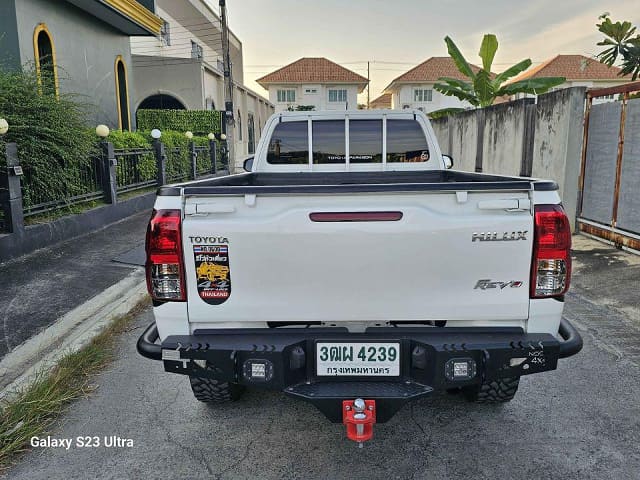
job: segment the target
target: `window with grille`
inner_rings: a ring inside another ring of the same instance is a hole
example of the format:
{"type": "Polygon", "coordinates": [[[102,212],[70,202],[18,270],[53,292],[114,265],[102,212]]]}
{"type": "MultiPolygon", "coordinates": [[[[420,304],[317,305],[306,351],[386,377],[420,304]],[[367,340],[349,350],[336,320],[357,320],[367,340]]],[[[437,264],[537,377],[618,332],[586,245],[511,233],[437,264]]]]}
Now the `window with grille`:
{"type": "Polygon", "coordinates": [[[280,103],[294,103],[296,100],[295,95],[296,91],[293,89],[283,89],[277,91],[277,101],[280,103]]]}
{"type": "Polygon", "coordinates": [[[329,102],[346,102],[347,100],[347,90],[345,89],[329,89],[328,92],[329,98],[329,102]]]}
{"type": "Polygon", "coordinates": [[[164,46],[170,46],[171,44],[170,29],[170,25],[167,21],[163,21],[163,25],[162,25],[160,33],[161,41],[164,46]]]}
{"type": "Polygon", "coordinates": [[[432,100],[432,94],[434,92],[430,89],[414,89],[414,102],[431,102],[432,100]]]}
{"type": "Polygon", "coordinates": [[[202,59],[203,57],[203,47],[197,43],[195,41],[191,40],[191,58],[198,59],[202,59]]]}

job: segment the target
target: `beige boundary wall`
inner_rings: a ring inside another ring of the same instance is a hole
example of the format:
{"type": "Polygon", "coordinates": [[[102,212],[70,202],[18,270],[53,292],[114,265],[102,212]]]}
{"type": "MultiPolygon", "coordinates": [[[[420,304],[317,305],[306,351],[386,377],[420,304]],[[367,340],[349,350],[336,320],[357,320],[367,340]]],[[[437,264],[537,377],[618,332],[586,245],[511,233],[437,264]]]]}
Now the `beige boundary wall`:
{"type": "Polygon", "coordinates": [[[582,87],[573,87],[541,95],[536,99],[524,99],[466,112],[431,121],[443,153],[453,156],[455,169],[507,175],[519,175],[550,179],[558,183],[565,210],[575,224],[578,193],[578,182],[581,159],[585,97],[586,88],[582,87]]]}

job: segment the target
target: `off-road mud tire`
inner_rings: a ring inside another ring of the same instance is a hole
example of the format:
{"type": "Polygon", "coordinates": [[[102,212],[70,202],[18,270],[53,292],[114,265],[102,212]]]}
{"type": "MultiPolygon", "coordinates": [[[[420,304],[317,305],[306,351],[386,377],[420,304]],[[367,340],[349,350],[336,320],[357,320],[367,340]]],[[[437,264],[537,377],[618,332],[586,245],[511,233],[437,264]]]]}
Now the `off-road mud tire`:
{"type": "Polygon", "coordinates": [[[519,383],[519,376],[512,378],[504,378],[497,380],[489,380],[476,387],[466,387],[462,390],[468,401],[484,404],[497,404],[511,401],[514,397],[518,389],[519,383]]]}
{"type": "Polygon", "coordinates": [[[237,384],[226,382],[221,382],[217,380],[209,378],[193,377],[189,377],[191,387],[195,398],[202,402],[210,404],[221,404],[235,401],[239,399],[245,390],[243,386],[237,384]]]}

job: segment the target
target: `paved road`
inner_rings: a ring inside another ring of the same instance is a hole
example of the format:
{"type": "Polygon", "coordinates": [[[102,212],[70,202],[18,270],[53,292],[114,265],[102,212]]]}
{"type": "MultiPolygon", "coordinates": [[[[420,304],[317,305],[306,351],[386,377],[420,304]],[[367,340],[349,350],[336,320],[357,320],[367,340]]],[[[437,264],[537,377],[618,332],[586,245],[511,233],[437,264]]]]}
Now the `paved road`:
{"type": "Polygon", "coordinates": [[[3,283],[0,298],[0,359],[26,340],[52,324],[60,317],[129,275],[133,266],[111,260],[143,243],[149,212],[143,212],[98,231],[38,251],[10,262],[0,264],[0,278],[9,280],[3,283]]]}
{"type": "MultiPolygon", "coordinates": [[[[640,357],[625,337],[639,338],[640,325],[625,309],[637,309],[637,302],[621,303],[620,309],[611,304],[615,295],[596,300],[584,280],[576,280],[576,287],[567,300],[566,316],[576,320],[586,342],[581,355],[562,361],[557,371],[522,378],[519,395],[510,404],[496,407],[469,404],[456,396],[442,395],[424,399],[400,411],[389,423],[376,426],[376,438],[361,450],[345,439],[342,426],[331,424],[311,406],[276,393],[249,392],[241,401],[215,410],[192,399],[187,378],[163,373],[160,364],[137,356],[134,343],[142,328],[152,320],[150,312],[143,313],[136,321],[137,328],[121,337],[121,356],[97,381],[100,387],[90,398],[77,402],[53,433],[56,438],[115,435],[134,440],[131,448],[105,448],[35,449],[8,473],[12,479],[61,478],[316,478],[429,479],[433,478],[576,479],[640,479],[640,451],[637,440],[640,428],[640,357]]],[[[601,282],[614,281],[617,269],[634,268],[625,255],[605,248],[596,255],[587,253],[597,247],[585,243],[577,254],[576,275],[585,277],[597,269],[592,257],[603,256],[621,261],[602,271],[601,282]]]]}

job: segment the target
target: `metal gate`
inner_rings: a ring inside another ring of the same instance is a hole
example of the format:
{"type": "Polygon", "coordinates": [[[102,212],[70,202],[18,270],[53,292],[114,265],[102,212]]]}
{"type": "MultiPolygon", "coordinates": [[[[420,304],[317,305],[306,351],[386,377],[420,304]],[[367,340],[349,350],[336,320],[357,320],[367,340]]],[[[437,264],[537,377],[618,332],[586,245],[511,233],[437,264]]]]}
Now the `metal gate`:
{"type": "Polygon", "coordinates": [[[588,90],[587,95],[581,170],[579,181],[580,195],[578,213],[578,226],[581,231],[612,241],[617,245],[640,250],[640,95],[633,95],[634,92],[640,92],[640,81],[616,87],[588,90]],[[620,98],[619,102],[594,103],[594,98],[620,98]]]}

